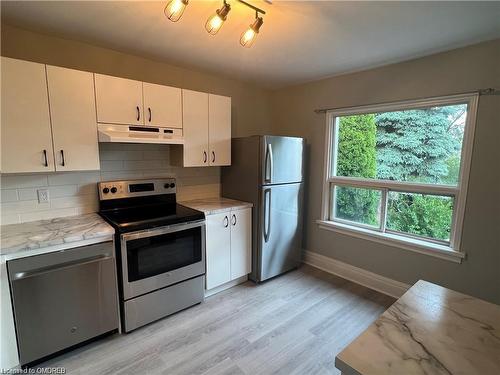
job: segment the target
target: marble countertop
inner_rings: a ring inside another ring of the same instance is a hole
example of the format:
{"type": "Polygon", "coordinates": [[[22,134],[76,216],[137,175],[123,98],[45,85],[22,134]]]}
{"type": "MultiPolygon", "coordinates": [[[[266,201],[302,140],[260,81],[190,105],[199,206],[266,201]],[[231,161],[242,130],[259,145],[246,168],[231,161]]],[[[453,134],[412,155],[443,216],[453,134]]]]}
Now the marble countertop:
{"type": "Polygon", "coordinates": [[[500,306],[444,288],[440,286],[421,280],[414,285],[367,329],[336,357],[335,365],[344,374],[469,374],[493,375],[500,374],[500,306]]]}
{"type": "Polygon", "coordinates": [[[8,258],[33,255],[33,250],[44,250],[43,252],[55,251],[84,245],[112,240],[114,233],[114,229],[109,225],[97,214],[89,214],[37,221],[18,224],[5,225],[0,227],[0,255],[10,257],[8,258]]]}
{"type": "Polygon", "coordinates": [[[226,212],[231,210],[249,208],[253,207],[252,203],[245,202],[221,197],[213,198],[200,199],[184,201],[179,202],[181,205],[204,212],[206,215],[210,215],[218,213],[226,212]]]}

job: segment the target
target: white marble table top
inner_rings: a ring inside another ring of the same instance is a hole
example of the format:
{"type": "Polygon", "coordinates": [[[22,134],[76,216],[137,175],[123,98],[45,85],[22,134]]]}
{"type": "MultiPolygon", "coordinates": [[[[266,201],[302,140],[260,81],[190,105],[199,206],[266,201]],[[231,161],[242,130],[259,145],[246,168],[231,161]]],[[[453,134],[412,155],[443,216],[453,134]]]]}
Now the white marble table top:
{"type": "Polygon", "coordinates": [[[421,280],[412,287],[367,329],[338,355],[335,362],[337,368],[344,374],[368,374],[372,375],[385,374],[410,375],[431,374],[496,375],[500,374],[500,306],[444,288],[440,286],[421,280]]]}
{"type": "Polygon", "coordinates": [[[231,210],[249,208],[254,205],[251,203],[220,197],[216,198],[212,198],[200,199],[184,201],[179,202],[181,205],[204,212],[206,215],[210,215],[218,213],[226,212],[231,210]]]}
{"type": "Polygon", "coordinates": [[[25,252],[29,252],[34,249],[53,248],[62,249],[67,243],[69,247],[74,247],[81,242],[94,242],[110,240],[113,239],[114,229],[109,225],[96,213],[84,215],[65,217],[47,220],[43,220],[18,224],[5,225],[0,227],[0,255],[14,255],[18,256],[25,252]]]}

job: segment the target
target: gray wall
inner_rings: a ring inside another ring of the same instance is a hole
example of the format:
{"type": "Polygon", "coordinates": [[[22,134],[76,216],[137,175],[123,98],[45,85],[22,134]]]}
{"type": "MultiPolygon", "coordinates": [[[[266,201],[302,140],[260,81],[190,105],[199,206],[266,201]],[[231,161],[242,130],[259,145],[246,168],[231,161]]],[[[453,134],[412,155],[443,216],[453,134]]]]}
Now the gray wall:
{"type": "Polygon", "coordinates": [[[304,247],[309,250],[397,280],[411,284],[419,279],[423,279],[495,302],[500,302],[500,96],[484,96],[480,98],[462,242],[468,258],[460,264],[353,237],[319,229],[315,220],[320,218],[324,150],[325,116],[313,113],[315,108],[353,106],[414,98],[444,95],[471,91],[479,88],[500,87],[500,39],[469,47],[406,62],[286,88],[274,92],[272,97],[273,111],[273,133],[306,137],[309,148],[307,210],[305,221],[305,236],[304,247]]]}

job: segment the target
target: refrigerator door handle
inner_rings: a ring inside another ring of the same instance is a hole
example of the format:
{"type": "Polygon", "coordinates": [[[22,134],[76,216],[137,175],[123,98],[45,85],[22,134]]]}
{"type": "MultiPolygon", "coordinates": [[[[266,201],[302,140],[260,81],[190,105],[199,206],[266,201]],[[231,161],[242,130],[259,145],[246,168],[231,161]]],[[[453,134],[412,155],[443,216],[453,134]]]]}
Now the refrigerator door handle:
{"type": "Polygon", "coordinates": [[[267,243],[269,239],[270,235],[271,227],[271,189],[265,189],[264,192],[264,241],[267,243]],[[267,226],[266,223],[266,218],[267,220],[267,226]]]}
{"type": "Polygon", "coordinates": [[[265,182],[269,182],[268,183],[272,182],[273,170],[273,161],[272,144],[268,143],[266,148],[265,165],[265,182]]]}

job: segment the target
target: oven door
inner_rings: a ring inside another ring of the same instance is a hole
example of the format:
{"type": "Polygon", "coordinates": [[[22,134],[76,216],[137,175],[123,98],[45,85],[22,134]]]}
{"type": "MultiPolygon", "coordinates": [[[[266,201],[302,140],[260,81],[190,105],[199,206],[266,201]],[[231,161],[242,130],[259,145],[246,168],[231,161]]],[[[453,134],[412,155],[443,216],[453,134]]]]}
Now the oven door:
{"type": "Polygon", "coordinates": [[[187,223],[129,233],[121,235],[121,258],[123,281],[123,292],[125,300],[189,279],[205,273],[205,221],[187,223]]]}

